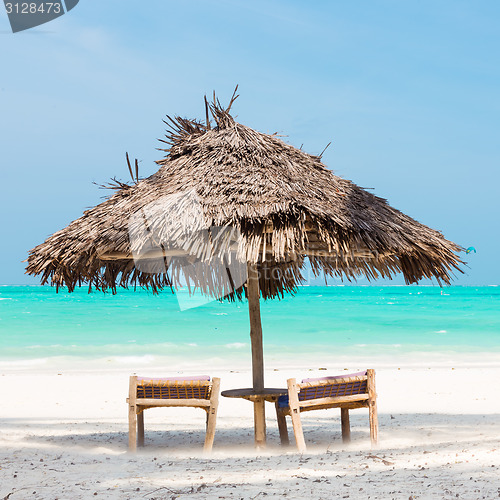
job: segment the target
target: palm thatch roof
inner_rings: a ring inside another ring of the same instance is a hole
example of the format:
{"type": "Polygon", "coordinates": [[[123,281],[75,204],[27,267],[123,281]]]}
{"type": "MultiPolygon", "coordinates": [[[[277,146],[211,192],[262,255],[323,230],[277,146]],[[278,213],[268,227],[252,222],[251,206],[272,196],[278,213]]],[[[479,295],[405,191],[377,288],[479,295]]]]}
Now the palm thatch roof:
{"type": "MultiPolygon", "coordinates": [[[[453,273],[462,262],[456,253],[464,249],[445,239],[441,233],[422,224],[393,208],[383,199],[332,173],[321,161],[321,157],[309,154],[286,143],[277,136],[262,133],[236,122],[229,112],[236,97],[234,94],[229,106],[224,108],[217,99],[206,105],[206,117],[203,122],[177,117],[167,119],[165,158],[157,162],[160,168],[155,174],[131,184],[118,183],[110,197],[52,236],[29,252],[27,274],[41,275],[41,282],[72,289],[85,283],[97,289],[115,291],[118,286],[140,285],[157,291],[166,286],[175,287],[180,283],[179,271],[189,258],[171,251],[163,269],[137,266],[130,236],[131,224],[146,207],[162,206],[162,200],[188,192],[196,195],[202,215],[198,229],[223,226],[235,228],[240,236],[237,242],[230,242],[240,260],[257,265],[260,272],[260,290],[265,299],[291,292],[304,280],[301,274],[307,256],[315,273],[352,279],[362,275],[369,279],[390,278],[401,271],[407,283],[417,282],[423,278],[434,278],[440,283],[449,284],[453,273]]],[[[189,209],[170,206],[176,216],[165,226],[158,209],[148,223],[159,226],[155,230],[183,233],[189,209]]],[[[207,293],[218,293],[232,299],[246,293],[243,285],[231,291],[216,283],[219,270],[214,269],[211,278],[202,285],[193,272],[193,284],[207,293]]],[[[157,242],[162,255],[166,255],[164,246],[157,242]]]]}

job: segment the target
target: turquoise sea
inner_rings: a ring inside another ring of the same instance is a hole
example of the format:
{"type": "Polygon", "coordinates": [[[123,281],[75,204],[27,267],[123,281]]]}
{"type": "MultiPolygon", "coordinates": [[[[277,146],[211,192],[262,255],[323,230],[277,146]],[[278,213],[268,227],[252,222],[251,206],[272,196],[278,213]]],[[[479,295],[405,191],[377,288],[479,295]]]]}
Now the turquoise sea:
{"type": "MultiPolygon", "coordinates": [[[[123,363],[139,361],[146,363],[158,358],[190,362],[204,359],[227,360],[229,364],[249,361],[249,329],[247,303],[214,302],[180,311],[178,299],[168,290],[157,296],[145,290],[121,290],[115,295],[81,289],[72,294],[49,287],[33,286],[0,286],[0,363],[39,362],[50,360],[105,359],[123,363]]],[[[261,303],[266,360],[271,363],[305,357],[321,360],[324,354],[371,356],[379,355],[394,356],[411,353],[479,353],[500,354],[500,286],[442,288],[431,286],[312,286],[299,288],[297,295],[261,303]]]]}

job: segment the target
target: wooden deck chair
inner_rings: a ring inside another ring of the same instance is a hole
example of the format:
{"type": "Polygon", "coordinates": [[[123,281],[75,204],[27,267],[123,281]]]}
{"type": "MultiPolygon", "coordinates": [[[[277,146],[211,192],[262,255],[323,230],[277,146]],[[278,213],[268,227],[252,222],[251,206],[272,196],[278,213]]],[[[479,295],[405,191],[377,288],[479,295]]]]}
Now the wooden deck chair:
{"type": "Polygon", "coordinates": [[[207,412],[206,427],[206,434],[204,446],[204,451],[211,451],[214,439],[220,388],[220,378],[213,378],[212,382],[208,376],[177,378],[155,378],[131,376],[127,401],[129,408],[129,451],[136,451],[137,446],[144,446],[144,410],[157,407],[189,407],[202,408],[207,412]]]}
{"type": "Polygon", "coordinates": [[[300,413],[307,411],[334,408],[341,408],[341,419],[342,437],[344,442],[350,442],[349,410],[368,406],[369,412],[370,435],[372,446],[378,442],[378,425],[375,383],[375,372],[372,368],[367,371],[346,375],[313,379],[305,379],[298,385],[295,379],[288,379],[288,395],[280,397],[276,403],[276,408],[279,431],[282,445],[288,445],[289,441],[286,420],[288,414],[291,418],[297,447],[300,452],[306,452],[306,447],[302,427],[300,413]]]}

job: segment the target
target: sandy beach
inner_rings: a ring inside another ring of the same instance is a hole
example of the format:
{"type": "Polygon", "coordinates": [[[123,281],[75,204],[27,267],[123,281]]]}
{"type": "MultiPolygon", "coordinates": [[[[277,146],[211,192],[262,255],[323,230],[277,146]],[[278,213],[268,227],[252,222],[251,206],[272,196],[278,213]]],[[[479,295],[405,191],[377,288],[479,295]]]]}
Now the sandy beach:
{"type": "MultiPolygon", "coordinates": [[[[290,423],[291,448],[280,448],[273,405],[267,405],[268,447],[263,452],[253,449],[252,407],[248,401],[221,398],[214,449],[210,456],[203,456],[204,411],[195,409],[157,409],[146,411],[146,447],[136,454],[127,453],[127,409],[126,402],[129,370],[90,370],[38,371],[3,369],[0,384],[3,403],[0,415],[0,499],[112,498],[121,499],[214,498],[254,498],[273,497],[326,499],[331,498],[460,498],[464,499],[497,498],[500,494],[500,404],[496,382],[500,376],[500,367],[493,364],[482,368],[480,358],[476,364],[451,366],[375,367],[379,407],[380,441],[378,448],[370,448],[367,410],[351,411],[352,442],[347,446],[341,442],[339,410],[309,412],[302,417],[308,452],[302,456],[294,450],[290,423]]],[[[266,372],[267,386],[283,386],[288,377],[300,378],[340,373],[347,367],[333,367],[325,371],[280,369],[266,372]]],[[[248,371],[237,372],[221,369],[209,373],[222,378],[222,390],[247,386],[251,377],[248,371]]],[[[178,372],[148,370],[148,375],[174,375],[178,372]]],[[[360,366],[348,366],[348,370],[357,370],[360,366]]]]}

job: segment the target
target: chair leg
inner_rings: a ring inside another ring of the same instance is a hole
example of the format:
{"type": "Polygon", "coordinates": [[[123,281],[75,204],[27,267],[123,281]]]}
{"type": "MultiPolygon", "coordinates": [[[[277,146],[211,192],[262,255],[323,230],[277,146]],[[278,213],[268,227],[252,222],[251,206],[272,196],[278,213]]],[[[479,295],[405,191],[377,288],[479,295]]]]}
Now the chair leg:
{"type": "Polygon", "coordinates": [[[217,409],[210,407],[210,408],[207,414],[208,418],[207,428],[204,447],[204,452],[208,452],[212,451],[215,434],[217,409]]]}
{"type": "Polygon", "coordinates": [[[350,423],[349,418],[349,410],[346,408],[341,408],[341,417],[342,439],[345,444],[351,441],[350,423]]]}
{"type": "Polygon", "coordinates": [[[376,400],[372,400],[374,401],[369,401],[369,415],[370,433],[371,445],[378,445],[378,422],[377,407],[376,400]]]}
{"type": "Polygon", "coordinates": [[[204,452],[208,452],[212,451],[215,434],[217,413],[219,401],[220,383],[220,378],[213,378],[212,388],[211,391],[210,406],[207,412],[207,417],[206,434],[204,448],[204,452]]]}
{"type": "Polygon", "coordinates": [[[372,369],[367,369],[367,386],[369,398],[368,402],[369,410],[369,416],[370,434],[371,442],[372,446],[378,444],[378,418],[377,411],[375,378],[375,371],[372,369]]]}
{"type": "Polygon", "coordinates": [[[295,379],[289,379],[287,382],[288,386],[289,402],[290,412],[294,433],[297,446],[299,452],[303,454],[306,450],[306,448],[301,421],[300,412],[297,384],[295,379]]]}
{"type": "Polygon", "coordinates": [[[138,429],[137,438],[137,443],[138,447],[144,447],[144,440],[145,442],[144,435],[144,409],[137,414],[137,431],[138,429]]]}
{"type": "Polygon", "coordinates": [[[279,407],[278,402],[275,403],[276,409],[277,421],[279,430],[280,440],[282,446],[289,446],[289,439],[286,420],[285,414],[281,410],[279,407]]]}
{"type": "Polygon", "coordinates": [[[127,400],[129,406],[128,410],[129,430],[129,451],[136,451],[137,447],[137,411],[136,407],[137,389],[137,376],[131,376],[129,380],[129,397],[127,400]]]}
{"type": "Polygon", "coordinates": [[[128,420],[129,418],[129,451],[135,452],[137,448],[137,418],[136,409],[135,405],[129,405],[128,420]]]}

